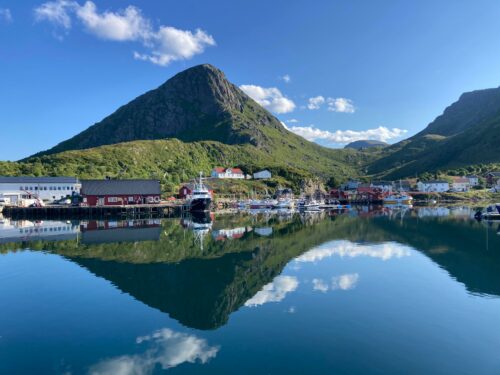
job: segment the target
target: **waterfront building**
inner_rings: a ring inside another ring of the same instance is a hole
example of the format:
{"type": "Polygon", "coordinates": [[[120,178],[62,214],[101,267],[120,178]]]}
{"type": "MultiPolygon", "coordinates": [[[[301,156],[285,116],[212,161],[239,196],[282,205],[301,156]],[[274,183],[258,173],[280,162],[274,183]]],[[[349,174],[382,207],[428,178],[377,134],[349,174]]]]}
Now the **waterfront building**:
{"type": "Polygon", "coordinates": [[[29,196],[40,199],[45,202],[50,203],[56,200],[58,200],[80,193],[81,185],[80,181],[75,177],[29,177],[25,176],[17,177],[10,177],[0,176],[0,195],[11,196],[29,196]]]}
{"type": "Polygon", "coordinates": [[[82,180],[82,186],[81,190],[82,200],[82,205],[89,206],[108,206],[125,205],[154,204],[160,202],[161,189],[159,180],[135,179],[133,180],[82,180]]]}
{"type": "Polygon", "coordinates": [[[383,192],[387,192],[391,193],[393,190],[393,185],[392,181],[373,181],[370,185],[370,187],[379,189],[383,192]]]}
{"type": "Polygon", "coordinates": [[[417,188],[419,192],[446,192],[450,190],[450,187],[448,182],[443,180],[433,180],[429,181],[419,181],[417,184],[417,188]]]}
{"type": "Polygon", "coordinates": [[[485,175],[486,181],[488,186],[495,186],[495,185],[499,178],[500,180],[500,172],[489,172],[485,175]]]}
{"type": "Polygon", "coordinates": [[[211,173],[211,177],[215,178],[224,179],[242,179],[246,178],[242,170],[238,168],[225,168],[217,167],[213,169],[211,173]]]}
{"type": "Polygon", "coordinates": [[[466,192],[470,190],[470,181],[468,178],[458,177],[454,177],[452,182],[451,189],[452,190],[456,192],[466,192]]]}

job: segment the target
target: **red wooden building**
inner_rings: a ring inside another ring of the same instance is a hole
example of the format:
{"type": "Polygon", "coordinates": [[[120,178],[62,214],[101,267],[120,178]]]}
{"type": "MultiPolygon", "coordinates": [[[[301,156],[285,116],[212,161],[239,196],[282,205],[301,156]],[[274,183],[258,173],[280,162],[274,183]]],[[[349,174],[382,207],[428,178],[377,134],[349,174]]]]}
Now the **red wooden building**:
{"type": "Polygon", "coordinates": [[[128,205],[151,204],[159,203],[161,191],[159,180],[147,180],[135,179],[133,180],[83,180],[81,191],[82,199],[82,205],[91,206],[105,206],[128,205]]]}

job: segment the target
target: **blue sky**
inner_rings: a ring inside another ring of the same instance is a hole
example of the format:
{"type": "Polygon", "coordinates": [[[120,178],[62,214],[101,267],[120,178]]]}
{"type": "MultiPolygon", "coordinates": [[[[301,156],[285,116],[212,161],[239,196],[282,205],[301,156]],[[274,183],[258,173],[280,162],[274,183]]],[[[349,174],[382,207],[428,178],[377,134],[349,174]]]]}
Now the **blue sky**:
{"type": "Polygon", "coordinates": [[[210,63],[222,69],[231,81],[241,86],[296,132],[329,147],[342,147],[346,141],[367,137],[394,142],[420,131],[465,91],[499,86],[500,80],[500,2],[491,0],[407,1],[376,0],[356,1],[216,1],[109,1],[105,0],[9,1],[0,1],[0,160],[15,160],[48,148],[80,132],[140,94],[159,85],[177,72],[199,63],[210,63]]]}

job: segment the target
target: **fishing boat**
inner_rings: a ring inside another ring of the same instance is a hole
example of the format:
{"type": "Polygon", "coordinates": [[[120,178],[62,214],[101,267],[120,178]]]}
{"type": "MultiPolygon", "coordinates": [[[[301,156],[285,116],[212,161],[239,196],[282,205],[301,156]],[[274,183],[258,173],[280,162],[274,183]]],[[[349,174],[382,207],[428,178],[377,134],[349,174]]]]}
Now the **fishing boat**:
{"type": "Polygon", "coordinates": [[[266,209],[270,209],[274,207],[277,203],[277,201],[275,200],[269,199],[265,199],[257,200],[259,199],[255,199],[250,202],[249,207],[249,208],[253,210],[266,209]]]}
{"type": "Polygon", "coordinates": [[[410,196],[405,194],[391,194],[383,199],[383,203],[386,205],[411,205],[413,200],[414,199],[410,196]]]}
{"type": "Polygon", "coordinates": [[[317,201],[313,199],[301,199],[298,204],[299,209],[305,211],[320,211],[320,202],[317,201]]]}
{"type": "Polygon", "coordinates": [[[195,180],[191,194],[187,198],[187,204],[191,212],[198,212],[209,211],[211,206],[212,201],[212,197],[211,193],[205,185],[204,186],[202,173],[200,172],[199,180],[195,180]]]}
{"type": "Polygon", "coordinates": [[[496,203],[491,205],[487,207],[485,212],[479,211],[477,211],[475,215],[474,215],[476,219],[481,220],[500,220],[500,203],[496,203]]]}

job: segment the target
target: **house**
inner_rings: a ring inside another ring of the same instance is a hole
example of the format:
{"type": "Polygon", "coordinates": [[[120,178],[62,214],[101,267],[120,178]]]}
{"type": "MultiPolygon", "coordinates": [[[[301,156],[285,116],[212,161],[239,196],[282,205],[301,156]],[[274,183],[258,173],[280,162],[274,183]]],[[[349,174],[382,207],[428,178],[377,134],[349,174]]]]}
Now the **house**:
{"type": "Polygon", "coordinates": [[[272,176],[271,172],[267,170],[263,170],[258,172],[257,172],[253,174],[253,178],[256,179],[270,179],[272,176]]]}
{"type": "Polygon", "coordinates": [[[419,192],[446,192],[450,190],[450,187],[448,182],[443,180],[434,180],[430,181],[419,181],[417,184],[417,188],[419,192]]]}
{"type": "Polygon", "coordinates": [[[344,186],[344,190],[357,190],[359,186],[362,183],[358,180],[349,180],[344,186]]]}
{"type": "Polygon", "coordinates": [[[383,192],[392,192],[393,188],[393,183],[390,181],[373,181],[370,185],[370,187],[379,189],[383,192]]]}
{"type": "Polygon", "coordinates": [[[178,192],[177,198],[182,199],[186,199],[188,195],[192,194],[193,186],[192,184],[185,184],[181,186],[178,192]]]}
{"type": "Polygon", "coordinates": [[[470,182],[468,178],[460,177],[454,177],[452,182],[451,189],[452,191],[459,192],[466,192],[470,190],[470,182]]]}
{"type": "Polygon", "coordinates": [[[489,172],[485,175],[486,181],[488,186],[495,186],[495,185],[500,177],[500,172],[489,172]]]}
{"type": "Polygon", "coordinates": [[[242,170],[238,168],[225,168],[217,167],[213,169],[211,173],[211,177],[215,178],[224,179],[242,179],[246,178],[242,170]]]}
{"type": "Polygon", "coordinates": [[[478,186],[479,184],[479,177],[475,175],[469,175],[465,176],[469,181],[469,183],[471,187],[478,186]]]}
{"type": "Polygon", "coordinates": [[[159,180],[145,180],[137,179],[135,180],[83,180],[81,189],[82,201],[82,205],[91,206],[107,206],[126,205],[149,204],[159,203],[161,191],[159,180]]]}
{"type": "Polygon", "coordinates": [[[79,180],[75,177],[0,177],[0,195],[31,196],[42,200],[46,202],[52,202],[80,192],[81,185],[79,180]]]}

